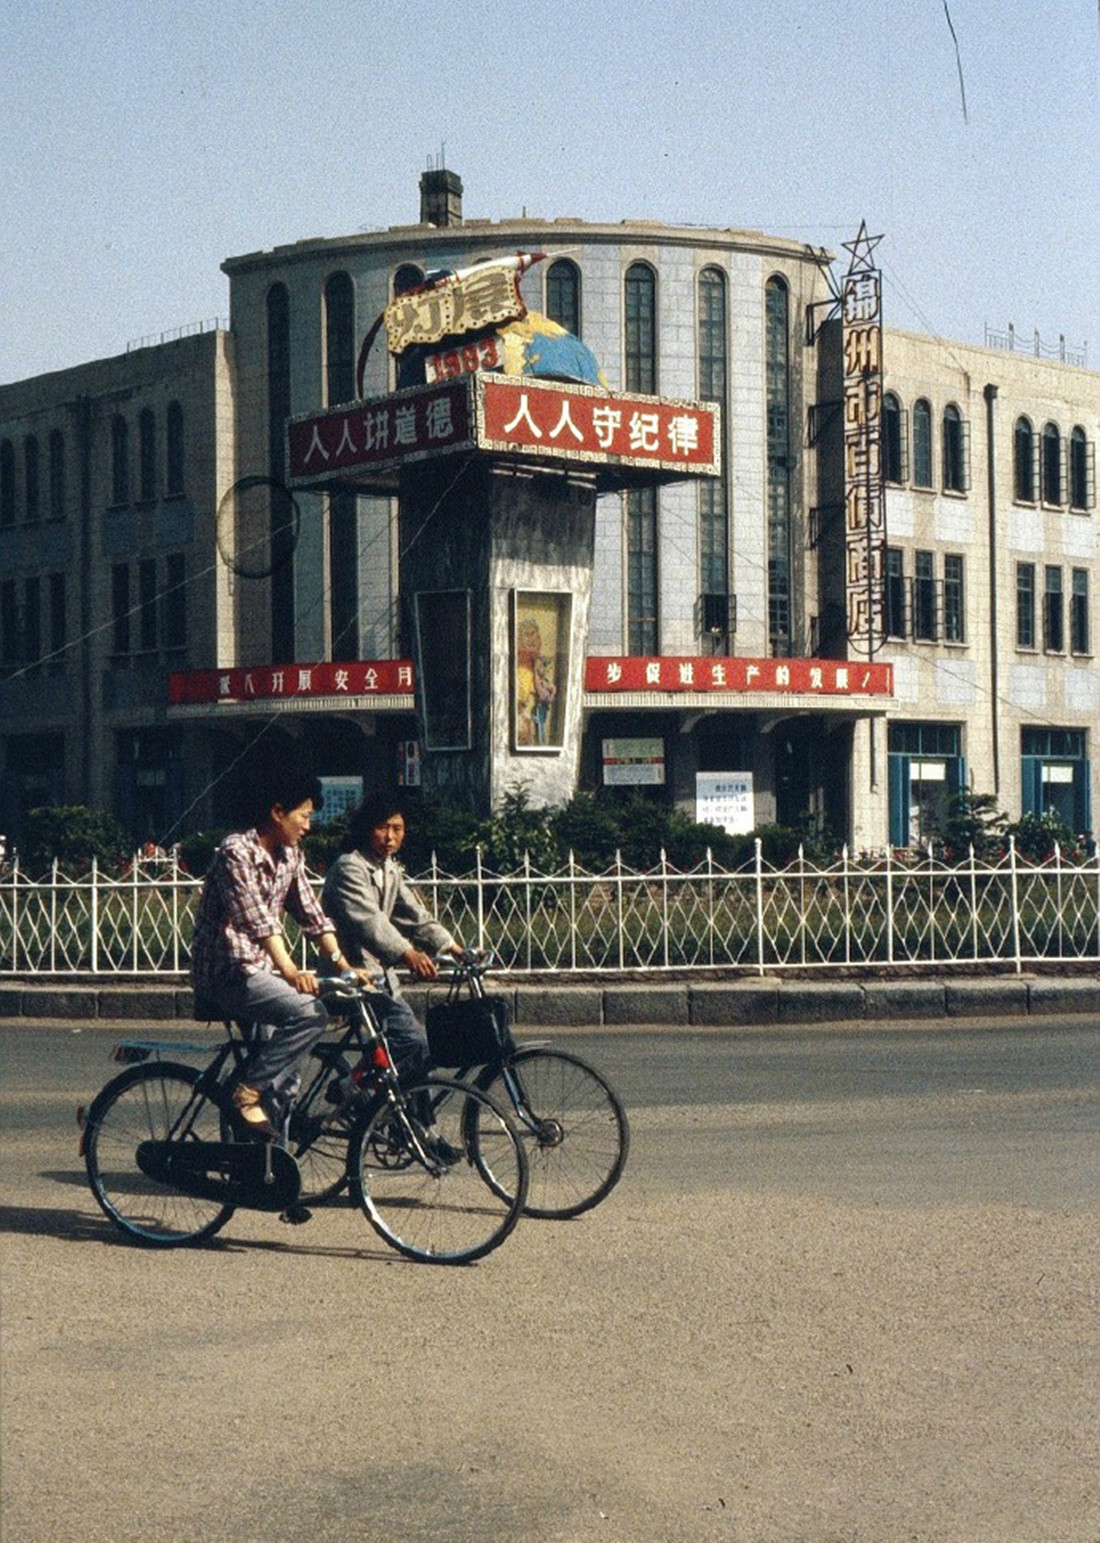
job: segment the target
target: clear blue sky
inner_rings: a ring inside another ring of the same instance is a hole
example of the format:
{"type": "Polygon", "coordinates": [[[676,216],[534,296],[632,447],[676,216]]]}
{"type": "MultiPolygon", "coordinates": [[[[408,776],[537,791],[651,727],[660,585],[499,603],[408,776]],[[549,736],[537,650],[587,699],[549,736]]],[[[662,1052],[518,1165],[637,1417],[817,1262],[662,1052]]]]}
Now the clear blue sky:
{"type": "Polygon", "coordinates": [[[224,258],[312,236],[335,236],[417,220],[419,174],[439,152],[464,181],[467,216],[497,219],[521,214],[617,221],[627,218],[764,230],[839,250],[864,218],[880,234],[887,324],[981,344],[986,323],[1089,347],[1089,365],[1100,367],[1100,130],[1096,0],[947,0],[959,45],[966,110],[944,0],[686,0],[606,5],[580,0],[525,5],[494,0],[330,0],[21,0],[4,18],[5,78],[0,100],[0,382],[123,351],[128,340],[228,313],[224,258]]]}

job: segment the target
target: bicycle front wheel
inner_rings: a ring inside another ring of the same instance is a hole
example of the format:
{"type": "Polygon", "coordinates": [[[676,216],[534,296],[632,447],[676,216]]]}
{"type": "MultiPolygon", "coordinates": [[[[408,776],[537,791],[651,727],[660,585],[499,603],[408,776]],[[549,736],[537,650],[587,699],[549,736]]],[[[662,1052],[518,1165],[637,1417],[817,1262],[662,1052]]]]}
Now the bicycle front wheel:
{"type": "Polygon", "coordinates": [[[444,1264],[470,1263],[497,1248],[514,1229],[528,1191],[525,1156],[512,1122],[486,1094],[469,1084],[431,1074],[417,1085],[404,1088],[398,1102],[385,1101],[364,1113],[353,1135],[348,1155],[352,1195],[376,1231],[394,1248],[414,1260],[444,1264]],[[492,1148],[495,1170],[505,1177],[505,1185],[490,1185],[468,1142],[468,1107],[476,1109],[478,1137],[492,1148]],[[425,1144],[422,1127],[414,1122],[409,1109],[421,1109],[429,1099],[436,1119],[425,1144]]]}
{"type": "Polygon", "coordinates": [[[136,1153],[140,1144],[149,1141],[221,1141],[224,1115],[220,1102],[197,1089],[200,1073],[192,1067],[164,1061],[133,1067],[108,1083],[89,1108],[84,1133],[85,1162],[92,1192],[109,1219],[129,1237],[151,1247],[173,1247],[200,1242],[213,1236],[231,1218],[234,1208],[211,1200],[188,1196],[148,1176],[139,1166],[136,1153]]]}
{"type": "MultiPolygon", "coordinates": [[[[516,1050],[498,1067],[485,1068],[477,1084],[496,1103],[515,1110],[515,1124],[526,1154],[531,1175],[525,1213],[541,1218],[564,1219],[579,1215],[601,1202],[619,1181],[629,1151],[629,1126],[623,1105],[605,1078],[577,1055],[556,1049],[535,1046],[516,1050]]],[[[475,1152],[484,1150],[477,1107],[470,1107],[476,1125],[475,1152]]],[[[487,1162],[494,1187],[501,1179],[487,1162]]]]}

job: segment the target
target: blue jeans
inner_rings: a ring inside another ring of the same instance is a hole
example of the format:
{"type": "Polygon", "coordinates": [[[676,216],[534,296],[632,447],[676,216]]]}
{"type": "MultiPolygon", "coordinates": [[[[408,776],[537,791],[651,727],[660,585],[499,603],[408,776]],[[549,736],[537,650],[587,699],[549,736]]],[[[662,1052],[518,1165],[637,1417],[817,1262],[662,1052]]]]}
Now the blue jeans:
{"type": "MultiPolygon", "coordinates": [[[[407,1086],[420,1080],[430,1070],[431,1064],[426,1035],[409,1004],[402,999],[392,997],[385,993],[370,993],[369,1004],[384,1035],[401,1083],[407,1086]]],[[[426,1123],[430,1123],[430,1101],[421,1099],[422,1107],[413,1111],[426,1123]]]]}
{"type": "Polygon", "coordinates": [[[328,1011],[319,998],[298,992],[280,976],[268,971],[259,971],[248,976],[233,987],[219,993],[216,1003],[227,1016],[252,1022],[256,1027],[251,1050],[241,1075],[242,1082],[261,1090],[284,1086],[294,1080],[298,1064],[324,1033],[329,1021],[328,1011]]]}

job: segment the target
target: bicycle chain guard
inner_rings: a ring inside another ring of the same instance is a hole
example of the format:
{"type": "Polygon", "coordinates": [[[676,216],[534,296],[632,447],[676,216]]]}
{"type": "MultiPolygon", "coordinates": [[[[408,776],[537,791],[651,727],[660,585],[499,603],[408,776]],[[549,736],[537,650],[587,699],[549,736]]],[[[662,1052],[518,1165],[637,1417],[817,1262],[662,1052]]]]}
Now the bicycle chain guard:
{"type": "Polygon", "coordinates": [[[137,1165],[150,1178],[189,1195],[240,1208],[280,1212],[294,1205],[301,1192],[301,1172],[293,1155],[274,1143],[248,1143],[143,1141],[136,1150],[137,1165]]]}

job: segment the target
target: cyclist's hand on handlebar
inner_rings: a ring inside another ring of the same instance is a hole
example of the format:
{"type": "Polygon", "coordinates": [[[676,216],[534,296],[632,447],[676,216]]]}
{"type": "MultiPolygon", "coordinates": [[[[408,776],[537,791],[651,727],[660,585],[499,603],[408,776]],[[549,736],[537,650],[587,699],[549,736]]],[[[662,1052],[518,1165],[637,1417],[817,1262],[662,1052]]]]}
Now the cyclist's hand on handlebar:
{"type": "Polygon", "coordinates": [[[317,975],[314,971],[295,969],[284,977],[299,993],[309,995],[317,995],[320,989],[317,975]]]}
{"type": "Polygon", "coordinates": [[[434,959],[428,954],[418,949],[410,947],[402,956],[402,963],[419,979],[430,980],[438,977],[438,969],[434,959]]]}

